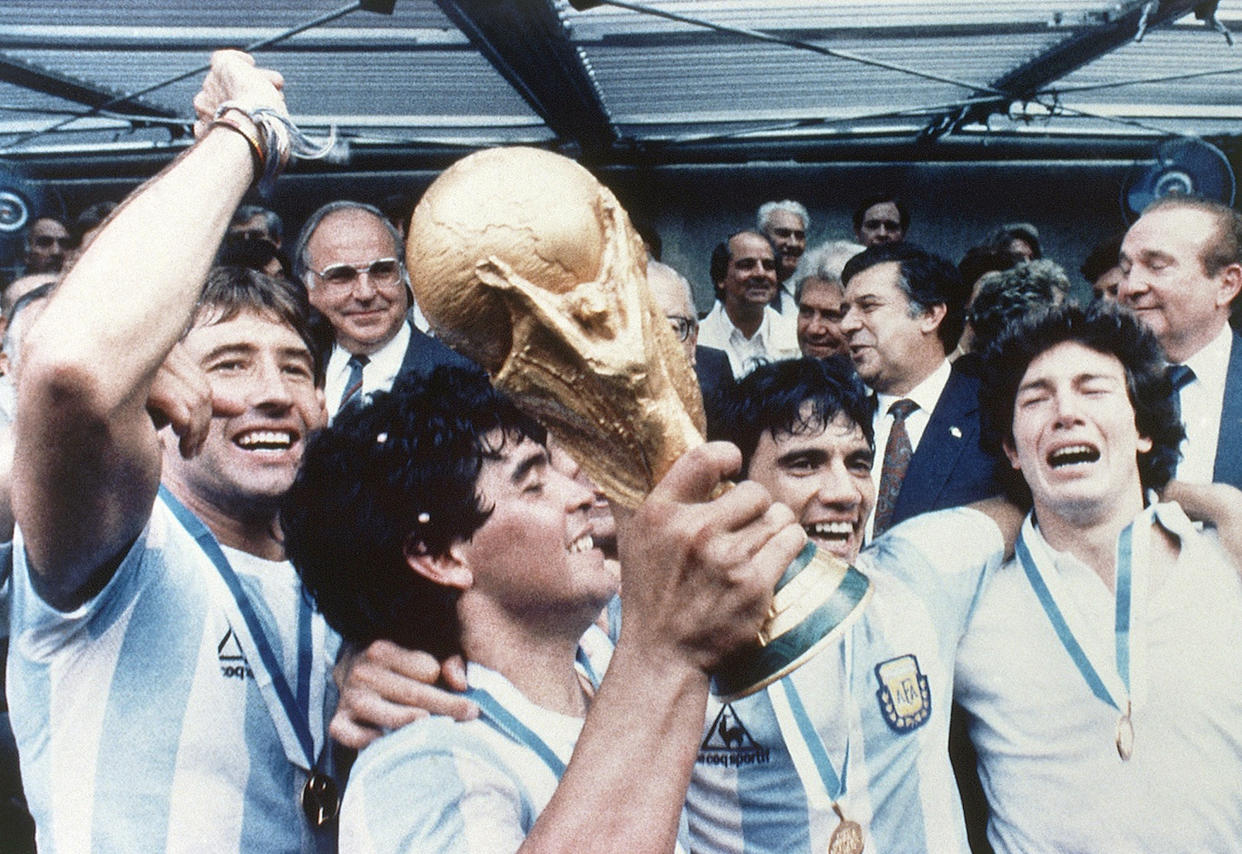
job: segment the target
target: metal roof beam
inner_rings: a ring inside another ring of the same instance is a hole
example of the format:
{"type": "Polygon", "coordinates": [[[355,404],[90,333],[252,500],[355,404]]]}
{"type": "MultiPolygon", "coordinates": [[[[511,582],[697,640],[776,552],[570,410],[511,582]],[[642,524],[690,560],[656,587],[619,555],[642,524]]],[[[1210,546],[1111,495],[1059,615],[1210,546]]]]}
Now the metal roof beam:
{"type": "Polygon", "coordinates": [[[577,144],[585,160],[605,158],[618,140],[618,136],[589,72],[577,50],[570,42],[562,22],[549,0],[436,0],[437,4],[562,141],[577,144]]]}
{"type": "MultiPolygon", "coordinates": [[[[1159,0],[1157,8],[1147,13],[1147,2],[1132,2],[1124,11],[1096,25],[1079,31],[990,83],[991,89],[1009,93],[1009,100],[1034,100],[1039,93],[1070,73],[1133,41],[1143,23],[1146,31],[1174,21],[1193,11],[1203,0],[1159,0]]],[[[924,132],[926,136],[935,136],[950,130],[956,130],[971,122],[984,122],[991,111],[1008,105],[1003,99],[998,99],[993,105],[975,107],[955,114],[945,114],[929,122],[924,132]]]]}
{"type": "Polygon", "coordinates": [[[102,88],[47,70],[0,52],[0,80],[31,90],[94,108],[101,108],[109,105],[129,116],[139,117],[143,116],[162,119],[174,119],[183,118],[173,111],[134,98],[117,102],[124,94],[102,88]]]}

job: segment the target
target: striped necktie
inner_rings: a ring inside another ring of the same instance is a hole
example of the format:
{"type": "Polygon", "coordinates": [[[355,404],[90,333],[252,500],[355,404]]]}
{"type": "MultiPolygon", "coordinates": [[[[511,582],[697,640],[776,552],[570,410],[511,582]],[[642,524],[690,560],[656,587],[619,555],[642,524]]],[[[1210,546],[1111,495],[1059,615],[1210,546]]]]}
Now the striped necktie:
{"type": "Polygon", "coordinates": [[[363,368],[370,361],[367,355],[352,355],[348,361],[349,373],[345,387],[341,397],[338,409],[344,408],[346,404],[360,392],[363,382],[363,368]]]}

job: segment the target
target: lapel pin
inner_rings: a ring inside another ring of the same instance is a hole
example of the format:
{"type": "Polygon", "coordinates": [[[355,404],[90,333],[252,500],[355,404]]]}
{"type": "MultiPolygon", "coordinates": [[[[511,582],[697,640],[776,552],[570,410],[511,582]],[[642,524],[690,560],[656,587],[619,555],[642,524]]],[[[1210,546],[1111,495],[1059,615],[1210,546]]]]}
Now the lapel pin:
{"type": "Polygon", "coordinates": [[[952,437],[959,439],[962,438],[962,432],[960,428],[956,426],[951,426],[949,431],[952,437]]]}

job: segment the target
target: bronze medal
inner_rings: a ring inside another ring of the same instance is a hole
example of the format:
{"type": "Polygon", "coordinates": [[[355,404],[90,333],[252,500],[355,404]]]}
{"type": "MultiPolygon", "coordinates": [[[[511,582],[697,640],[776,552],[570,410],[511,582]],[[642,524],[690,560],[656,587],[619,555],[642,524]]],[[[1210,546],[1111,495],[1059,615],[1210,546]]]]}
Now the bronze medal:
{"type": "Polygon", "coordinates": [[[828,848],[828,854],[862,854],[864,847],[864,839],[861,826],[856,822],[846,819],[837,803],[833,803],[833,809],[840,820],[840,824],[835,828],[830,838],[828,848]]]}
{"type": "Polygon", "coordinates": [[[302,808],[312,827],[319,828],[335,819],[339,811],[340,800],[337,786],[332,778],[325,774],[316,771],[311,774],[303,788],[300,799],[302,808]]]}
{"type": "Polygon", "coordinates": [[[1124,761],[1128,761],[1132,756],[1134,745],[1134,731],[1130,715],[1130,707],[1128,703],[1126,713],[1119,718],[1116,728],[1116,745],[1119,756],[1124,761]]]}

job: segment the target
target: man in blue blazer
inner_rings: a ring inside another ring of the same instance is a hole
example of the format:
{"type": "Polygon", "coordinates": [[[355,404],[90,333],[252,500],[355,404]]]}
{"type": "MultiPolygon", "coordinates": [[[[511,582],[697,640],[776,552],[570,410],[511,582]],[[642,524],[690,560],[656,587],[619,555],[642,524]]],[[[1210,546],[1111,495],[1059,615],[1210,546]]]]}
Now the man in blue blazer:
{"type": "Polygon", "coordinates": [[[965,504],[1001,492],[997,474],[1002,461],[984,451],[979,444],[978,379],[953,369],[945,355],[953,349],[963,327],[965,288],[951,263],[907,242],[873,246],[851,259],[842,272],[846,299],[841,327],[848,340],[850,355],[861,378],[874,392],[877,405],[874,422],[878,460],[873,473],[878,499],[870,530],[875,533],[918,513],[965,504]],[[891,470],[886,478],[882,459],[900,457],[900,431],[908,442],[904,475],[891,470]]]}
{"type": "Polygon", "coordinates": [[[1193,196],[1169,196],[1152,203],[1126,233],[1119,256],[1123,275],[1117,295],[1158,338],[1168,358],[1186,433],[1175,477],[1188,482],[1225,482],[1242,488],[1242,340],[1228,325],[1231,307],[1242,287],[1242,216],[1228,206],[1193,196]]]}
{"type": "Polygon", "coordinates": [[[412,372],[429,373],[436,365],[447,364],[471,368],[473,364],[418,328],[411,320],[412,309],[416,312],[404,260],[404,245],[397,231],[376,207],[351,201],[336,201],[319,208],[305,223],[294,251],[295,275],[306,284],[312,305],[332,326],[332,345],[325,358],[325,396],[330,419],[349,401],[390,387],[397,376],[412,372]]]}

